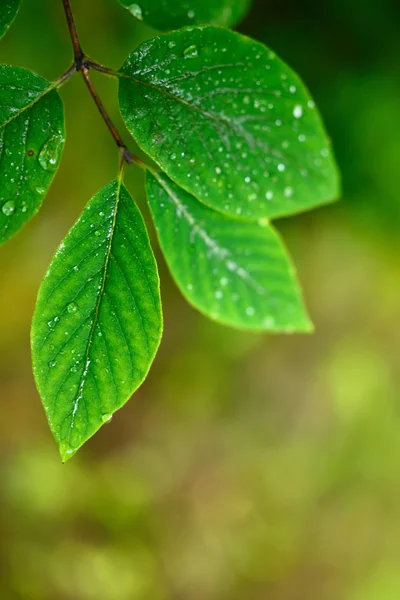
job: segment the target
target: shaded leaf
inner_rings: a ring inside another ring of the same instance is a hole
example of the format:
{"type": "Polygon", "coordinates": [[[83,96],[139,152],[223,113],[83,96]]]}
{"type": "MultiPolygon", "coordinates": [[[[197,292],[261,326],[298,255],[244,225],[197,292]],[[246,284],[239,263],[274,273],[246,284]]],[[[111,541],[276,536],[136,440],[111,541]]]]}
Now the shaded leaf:
{"type": "Polygon", "coordinates": [[[157,268],[143,220],[129,193],[118,180],[108,185],[91,200],[55,255],[40,289],[32,326],[32,351],[35,378],[47,415],[51,429],[58,443],[63,461],[68,460],[129,398],[145,379],[160,342],[162,327],[162,319],[157,268]]]}
{"type": "Polygon", "coordinates": [[[0,179],[1,183],[0,198],[0,244],[4,243],[38,212],[59,165],[65,139],[64,114],[63,103],[53,84],[25,69],[3,65],[0,68],[0,179]]]}
{"type": "Polygon", "coordinates": [[[213,24],[228,27],[232,27],[238,24],[246,14],[251,4],[251,0],[139,0],[134,3],[129,0],[120,0],[121,4],[127,8],[133,16],[154,28],[163,31],[177,29],[189,25],[213,24]]]}
{"type": "Polygon", "coordinates": [[[21,4],[21,0],[1,0],[0,5],[0,38],[4,36],[14,20],[19,10],[21,4]]]}
{"type": "Polygon", "coordinates": [[[213,319],[231,326],[268,331],[310,331],[312,327],[303,304],[295,272],[287,253],[278,235],[270,225],[247,222],[227,217],[206,207],[175,184],[163,174],[147,175],[147,192],[161,247],[172,274],[183,294],[192,305],[213,319]]]}
{"type": "Polygon", "coordinates": [[[121,112],[127,126],[138,143],[174,181],[207,205],[229,215],[239,215],[251,219],[289,215],[332,200],[339,194],[338,175],[327,136],[309,93],[295,73],[263,45],[231,31],[213,27],[189,28],[151,39],[140,46],[127,60],[121,69],[119,95],[121,112]]]}

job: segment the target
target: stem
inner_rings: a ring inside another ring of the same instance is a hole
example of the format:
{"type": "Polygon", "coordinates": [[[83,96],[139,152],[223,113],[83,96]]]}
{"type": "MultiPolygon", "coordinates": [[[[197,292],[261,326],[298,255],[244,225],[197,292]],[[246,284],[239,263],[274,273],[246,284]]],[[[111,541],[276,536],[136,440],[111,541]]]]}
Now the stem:
{"type": "Polygon", "coordinates": [[[114,78],[118,78],[120,76],[118,72],[113,69],[100,64],[90,59],[86,59],[85,64],[88,68],[109,76],[114,78]]]}
{"type": "Polygon", "coordinates": [[[114,125],[103,104],[91,80],[87,66],[82,66],[81,70],[83,78],[88,89],[103,119],[118,147],[122,158],[130,165],[137,160],[124,143],[122,139],[114,125]]]}
{"type": "Polygon", "coordinates": [[[74,53],[74,65],[58,80],[57,85],[61,85],[70,78],[75,71],[80,71],[87,87],[98,109],[120,152],[121,161],[130,165],[134,162],[143,168],[147,168],[147,164],[131,152],[123,141],[112,121],[99,96],[93,84],[88,71],[92,68],[107,74],[116,73],[109,69],[101,66],[87,58],[84,53],[78,35],[74,18],[71,7],[70,0],[62,0],[63,4],[74,53]]]}
{"type": "Polygon", "coordinates": [[[76,70],[80,70],[81,65],[84,58],[84,53],[81,46],[77,30],[70,3],[70,0],[62,0],[65,12],[68,27],[73,47],[75,60],[76,70]]]}
{"type": "Polygon", "coordinates": [[[71,67],[57,80],[55,84],[57,88],[59,88],[65,84],[76,72],[76,67],[74,62],[71,67]]]}

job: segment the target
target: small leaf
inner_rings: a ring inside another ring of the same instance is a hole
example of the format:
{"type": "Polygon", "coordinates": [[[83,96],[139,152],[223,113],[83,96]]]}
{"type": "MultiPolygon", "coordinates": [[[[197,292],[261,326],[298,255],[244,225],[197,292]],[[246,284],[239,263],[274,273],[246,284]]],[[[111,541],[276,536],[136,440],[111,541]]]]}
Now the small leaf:
{"type": "Polygon", "coordinates": [[[3,65],[0,69],[0,245],[4,243],[38,212],[59,165],[65,140],[64,113],[63,103],[54,86],[44,79],[25,69],[3,65]]]}
{"type": "Polygon", "coordinates": [[[32,326],[32,352],[35,378],[53,434],[59,445],[62,458],[65,462],[124,404],[145,379],[160,343],[162,328],[162,317],[157,268],[143,220],[129,193],[118,180],[108,185],[91,200],[55,255],[40,289],[32,326]]]}
{"type": "Polygon", "coordinates": [[[121,4],[127,8],[134,17],[152,27],[162,31],[166,31],[183,27],[187,25],[213,24],[228,27],[233,27],[241,21],[249,9],[252,0],[139,0],[134,3],[130,0],[120,0],[121,4]]]}
{"type": "Polygon", "coordinates": [[[270,225],[247,222],[229,218],[204,206],[162,174],[147,175],[147,192],[161,247],[172,274],[183,294],[192,305],[214,320],[236,327],[275,332],[311,331],[312,327],[303,304],[295,273],[283,244],[278,235],[270,225]]]}
{"type": "Polygon", "coordinates": [[[0,5],[0,38],[4,36],[16,17],[19,10],[21,4],[21,0],[1,0],[0,5]]]}
{"type": "Polygon", "coordinates": [[[338,175],[327,136],[309,93],[295,73],[263,45],[231,31],[211,27],[189,28],[151,39],[143,44],[127,59],[120,72],[120,108],[127,127],[140,145],[175,182],[210,207],[233,216],[240,215],[247,219],[270,218],[292,214],[335,199],[339,192],[338,175]]]}

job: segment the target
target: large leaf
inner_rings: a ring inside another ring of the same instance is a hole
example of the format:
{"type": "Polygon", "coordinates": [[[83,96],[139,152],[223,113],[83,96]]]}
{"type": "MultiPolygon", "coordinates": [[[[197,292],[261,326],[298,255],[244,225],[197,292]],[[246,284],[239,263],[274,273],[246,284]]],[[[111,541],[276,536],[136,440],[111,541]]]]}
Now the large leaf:
{"type": "Polygon", "coordinates": [[[39,209],[59,165],[65,137],[63,104],[53,84],[25,69],[2,65],[0,71],[0,244],[4,243],[24,225],[39,209]]]}
{"type": "Polygon", "coordinates": [[[0,38],[4,35],[14,20],[17,14],[21,4],[21,0],[0,0],[0,38]]]}
{"type": "Polygon", "coordinates": [[[189,25],[211,24],[231,27],[239,23],[249,9],[251,0],[139,0],[135,3],[129,0],[120,0],[121,4],[127,8],[137,19],[142,20],[153,28],[163,31],[180,28],[189,25]]]}
{"type": "Polygon", "coordinates": [[[59,445],[62,459],[67,460],[125,403],[146,377],[160,342],[162,327],[162,319],[157,268],[143,220],[130,195],[118,180],[108,185],[91,200],[57,252],[40,289],[32,327],[32,351],[35,378],[47,415],[51,429],[59,445]]]}
{"type": "Polygon", "coordinates": [[[230,31],[213,27],[189,28],[151,39],[143,44],[127,59],[120,72],[120,105],[123,118],[138,143],[174,181],[207,205],[229,215],[239,215],[251,219],[288,215],[333,200],[339,193],[338,175],[324,128],[309,94],[295,73],[263,45],[230,31]]]}
{"type": "Polygon", "coordinates": [[[147,192],[161,246],[173,276],[182,292],[190,303],[211,318],[231,326],[270,331],[308,331],[312,328],[303,304],[295,273],[283,244],[278,235],[270,225],[253,223],[230,218],[206,207],[175,184],[163,174],[147,175],[147,192]]]}

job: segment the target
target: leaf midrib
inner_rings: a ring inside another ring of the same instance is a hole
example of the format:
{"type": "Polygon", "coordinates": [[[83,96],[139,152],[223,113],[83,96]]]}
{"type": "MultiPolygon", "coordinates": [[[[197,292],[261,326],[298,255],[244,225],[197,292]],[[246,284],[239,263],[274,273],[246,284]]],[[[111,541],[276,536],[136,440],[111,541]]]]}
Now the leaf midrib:
{"type": "Polygon", "coordinates": [[[93,323],[89,333],[85,354],[85,365],[80,380],[78,390],[74,399],[74,405],[72,413],[72,419],[69,431],[68,442],[70,442],[70,438],[74,427],[75,417],[79,406],[80,400],[83,400],[83,391],[91,361],[90,358],[90,353],[94,336],[94,333],[99,321],[99,314],[100,308],[105,291],[106,282],[108,274],[108,267],[110,260],[115,231],[122,184],[122,179],[121,175],[118,179],[118,183],[115,206],[111,228],[109,232],[109,242],[107,247],[104,268],[104,272],[98,297],[94,313],[93,323]]]}

